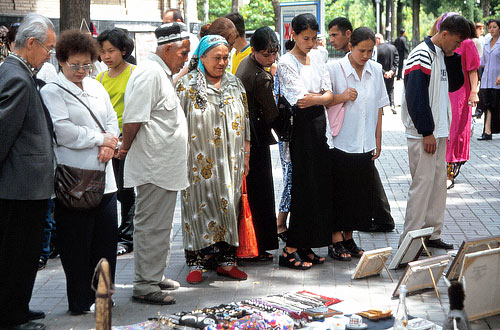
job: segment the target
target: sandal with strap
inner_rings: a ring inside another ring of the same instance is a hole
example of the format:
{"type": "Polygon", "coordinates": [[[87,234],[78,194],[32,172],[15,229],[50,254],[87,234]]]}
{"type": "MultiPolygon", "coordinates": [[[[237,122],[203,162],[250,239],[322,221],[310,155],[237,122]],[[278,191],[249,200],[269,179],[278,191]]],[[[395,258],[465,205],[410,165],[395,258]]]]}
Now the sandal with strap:
{"type": "Polygon", "coordinates": [[[292,253],[287,252],[286,248],[283,248],[283,253],[279,258],[279,265],[293,269],[306,270],[310,269],[313,266],[305,266],[304,264],[305,262],[301,259],[300,255],[296,251],[292,253]]]}
{"type": "Polygon", "coordinates": [[[359,258],[361,257],[364,251],[364,250],[359,248],[356,244],[354,240],[351,238],[352,239],[345,240],[342,242],[344,247],[346,248],[351,255],[352,257],[359,258]]]}
{"type": "Polygon", "coordinates": [[[313,264],[323,264],[325,260],[324,258],[320,257],[316,254],[314,252],[311,248],[307,248],[303,249],[297,250],[302,260],[310,262],[313,264]],[[311,259],[311,255],[313,256],[311,259]]]}
{"type": "Polygon", "coordinates": [[[280,239],[285,243],[286,243],[287,239],[287,230],[284,231],[277,234],[280,239]]]}
{"type": "Polygon", "coordinates": [[[339,242],[332,243],[334,244],[328,246],[328,255],[334,259],[336,260],[343,261],[351,261],[351,259],[350,252],[346,249],[342,243],[342,241],[339,241],[339,242]],[[345,256],[348,255],[350,256],[345,256]]]}

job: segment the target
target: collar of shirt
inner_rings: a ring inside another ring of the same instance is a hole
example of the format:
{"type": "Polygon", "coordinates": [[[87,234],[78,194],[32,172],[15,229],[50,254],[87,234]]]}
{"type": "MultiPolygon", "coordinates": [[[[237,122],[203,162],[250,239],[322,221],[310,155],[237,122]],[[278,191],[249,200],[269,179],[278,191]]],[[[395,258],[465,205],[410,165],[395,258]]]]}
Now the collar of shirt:
{"type": "MultiPolygon", "coordinates": [[[[348,57],[351,52],[350,52],[345,55],[345,57],[341,58],[339,63],[343,66],[341,67],[343,68],[347,78],[351,75],[353,76],[355,80],[360,81],[360,79],[356,71],[352,65],[348,57]]],[[[363,68],[362,75],[362,76],[366,74],[364,73],[368,73],[372,76],[373,72],[372,64],[369,59],[365,64],[363,68]]]]}
{"type": "Polygon", "coordinates": [[[164,70],[169,77],[173,76],[172,75],[172,73],[170,69],[162,59],[161,57],[154,53],[150,52],[148,55],[148,59],[149,59],[158,63],[164,70]]]}
{"type": "Polygon", "coordinates": [[[61,70],[58,74],[59,81],[63,84],[62,85],[76,95],[85,97],[90,96],[96,98],[98,97],[94,90],[90,88],[89,80],[87,79],[91,79],[93,78],[85,77],[82,81],[82,85],[83,89],[81,89],[74,83],[70,81],[66,78],[61,70]]]}
{"type": "MultiPolygon", "coordinates": [[[[489,52],[493,49],[490,46],[491,38],[486,42],[485,43],[484,50],[488,52],[489,52]]],[[[496,45],[500,44],[500,39],[499,37],[493,47],[494,49],[496,45]]]]}
{"type": "Polygon", "coordinates": [[[11,56],[23,64],[33,76],[36,76],[38,70],[32,67],[28,62],[28,61],[21,56],[16,53],[12,52],[10,52],[9,56],[11,56]]]}

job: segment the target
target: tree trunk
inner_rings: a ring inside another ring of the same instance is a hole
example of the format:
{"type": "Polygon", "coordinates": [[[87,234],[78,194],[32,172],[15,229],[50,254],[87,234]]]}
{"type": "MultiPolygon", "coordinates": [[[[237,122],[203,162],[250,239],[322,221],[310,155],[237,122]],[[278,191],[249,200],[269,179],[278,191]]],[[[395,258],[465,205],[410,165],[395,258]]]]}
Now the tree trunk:
{"type": "MultiPolygon", "coordinates": [[[[389,41],[392,42],[393,42],[395,34],[395,8],[394,10],[395,5],[394,0],[391,0],[391,6],[390,13],[391,17],[390,26],[391,28],[389,34],[389,41]]],[[[397,33],[396,31],[396,35],[397,37],[397,33]]]]}
{"type": "Polygon", "coordinates": [[[480,1],[483,15],[483,17],[487,17],[490,16],[490,0],[482,0],[480,1]]]}
{"type": "Polygon", "coordinates": [[[390,31],[392,28],[391,21],[391,17],[392,5],[393,1],[391,0],[386,0],[385,13],[385,29],[384,33],[382,33],[384,36],[385,40],[389,41],[391,40],[390,35],[390,31]]]}
{"type": "Polygon", "coordinates": [[[238,12],[238,0],[232,0],[231,12],[238,12]]]}
{"type": "Polygon", "coordinates": [[[271,0],[272,2],[274,13],[274,22],[275,32],[280,33],[280,1],[278,0],[271,0]]]}
{"type": "MultiPolygon", "coordinates": [[[[84,18],[88,26],[90,23],[90,0],[60,0],[60,31],[71,29],[80,29],[81,24],[84,18]]],[[[87,30],[87,26],[83,23],[82,29],[87,30]]]]}
{"type": "Polygon", "coordinates": [[[420,0],[413,0],[412,2],[413,4],[412,8],[413,22],[413,36],[412,41],[413,45],[417,45],[420,41],[420,33],[419,18],[420,4],[420,0]]]}
{"type": "Polygon", "coordinates": [[[396,27],[395,36],[397,37],[401,36],[398,34],[401,32],[399,32],[403,27],[403,5],[402,0],[397,0],[397,4],[396,23],[396,27]]]}

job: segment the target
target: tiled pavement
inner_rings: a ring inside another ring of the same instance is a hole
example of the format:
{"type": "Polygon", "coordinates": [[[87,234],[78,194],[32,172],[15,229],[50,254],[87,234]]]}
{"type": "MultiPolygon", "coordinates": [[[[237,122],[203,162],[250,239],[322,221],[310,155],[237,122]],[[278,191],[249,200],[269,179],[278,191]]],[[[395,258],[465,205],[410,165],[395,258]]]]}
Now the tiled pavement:
{"type": "MultiPolygon", "coordinates": [[[[281,292],[305,289],[345,300],[335,307],[347,313],[373,308],[396,310],[398,301],[390,299],[396,283],[402,274],[401,270],[391,272],[396,282],[392,283],[387,275],[352,281],[350,277],[356,265],[355,261],[346,263],[338,262],[328,258],[324,265],[316,266],[308,271],[297,271],[277,267],[277,256],[272,263],[246,263],[243,268],[249,275],[248,280],[240,282],[219,277],[213,272],[204,273],[204,283],[190,286],[185,280],[188,271],[184,261],[181,230],[179,225],[180,211],[179,206],[175,214],[174,237],[170,262],[165,276],[181,281],[182,287],[173,293],[177,300],[177,304],[166,307],[139,304],[131,301],[134,262],[132,254],[119,257],[117,266],[116,291],[113,297],[117,305],[113,310],[113,325],[122,325],[136,323],[157,315],[190,310],[200,307],[258,297],[281,292]]],[[[476,140],[482,128],[482,120],[476,123],[474,136],[471,142],[470,161],[465,164],[455,186],[448,194],[445,227],[443,231],[444,240],[452,242],[457,246],[466,238],[500,235],[500,161],[500,138],[496,135],[492,141],[480,142],[476,140]]],[[[356,233],[355,238],[365,250],[390,246],[396,250],[403,223],[409,180],[406,143],[399,115],[394,115],[387,109],[383,121],[383,152],[377,164],[396,222],[396,230],[391,233],[356,233]]],[[[65,280],[59,259],[49,260],[48,267],[38,273],[30,308],[43,310],[48,314],[44,321],[49,329],[87,329],[95,326],[94,315],[69,316],[65,292],[65,280]]],[[[410,314],[426,318],[441,324],[448,309],[448,301],[445,284],[441,279],[438,284],[441,302],[432,291],[412,296],[407,299],[410,314]]],[[[277,148],[273,147],[273,161],[277,202],[282,189],[282,177],[277,148]]],[[[500,329],[500,315],[471,323],[474,329],[500,329]]],[[[401,82],[396,82],[396,100],[400,99],[401,82]]],[[[319,255],[327,255],[326,247],[318,250],[319,255]]],[[[279,251],[273,251],[276,257],[279,251]]]]}

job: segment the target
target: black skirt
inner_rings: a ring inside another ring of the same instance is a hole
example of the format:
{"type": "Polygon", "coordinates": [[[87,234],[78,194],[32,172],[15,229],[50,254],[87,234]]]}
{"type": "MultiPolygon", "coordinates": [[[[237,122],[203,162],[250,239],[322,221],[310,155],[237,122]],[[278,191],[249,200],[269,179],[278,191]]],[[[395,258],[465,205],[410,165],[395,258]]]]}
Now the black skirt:
{"type": "Polygon", "coordinates": [[[288,234],[287,247],[304,248],[321,247],[331,244],[331,209],[332,200],[331,193],[331,172],[329,168],[328,149],[325,133],[326,129],[326,121],[324,108],[320,106],[316,106],[297,110],[294,121],[294,128],[291,141],[289,145],[290,149],[292,166],[291,213],[288,234]]]}
{"type": "Polygon", "coordinates": [[[272,173],[272,165],[269,145],[259,146],[252,145],[250,151],[250,170],[247,179],[247,187],[248,199],[257,240],[257,244],[260,255],[268,250],[278,249],[277,227],[276,220],[275,206],[274,187],[272,173]]]}
{"type": "Polygon", "coordinates": [[[330,150],[333,182],[332,188],[333,208],[334,216],[333,231],[348,231],[369,229],[373,224],[392,226],[394,225],[394,221],[390,213],[390,207],[377,170],[373,161],[371,152],[365,153],[347,153],[337,149],[330,150]]]}
{"type": "Polygon", "coordinates": [[[500,89],[485,88],[480,90],[479,96],[482,103],[483,109],[484,111],[489,110],[491,114],[491,133],[493,134],[500,133],[500,89]]]}

